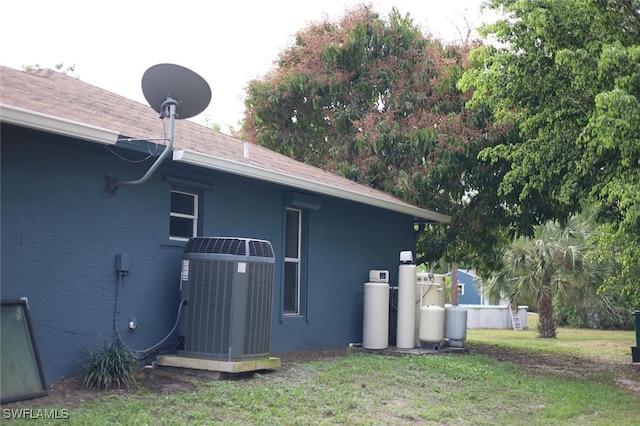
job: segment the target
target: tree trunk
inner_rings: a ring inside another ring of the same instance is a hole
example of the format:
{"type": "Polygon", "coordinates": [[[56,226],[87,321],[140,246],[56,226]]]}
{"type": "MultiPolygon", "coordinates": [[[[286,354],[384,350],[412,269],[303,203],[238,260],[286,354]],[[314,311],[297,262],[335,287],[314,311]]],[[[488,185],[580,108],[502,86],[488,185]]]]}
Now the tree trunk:
{"type": "Polygon", "coordinates": [[[454,262],[451,268],[451,304],[456,307],[459,303],[458,285],[457,272],[457,266],[454,262]]]}
{"type": "Polygon", "coordinates": [[[539,337],[544,338],[556,338],[556,326],[554,318],[554,314],[552,296],[552,289],[549,280],[545,280],[542,284],[542,289],[540,298],[538,301],[539,327],[539,337]]]}

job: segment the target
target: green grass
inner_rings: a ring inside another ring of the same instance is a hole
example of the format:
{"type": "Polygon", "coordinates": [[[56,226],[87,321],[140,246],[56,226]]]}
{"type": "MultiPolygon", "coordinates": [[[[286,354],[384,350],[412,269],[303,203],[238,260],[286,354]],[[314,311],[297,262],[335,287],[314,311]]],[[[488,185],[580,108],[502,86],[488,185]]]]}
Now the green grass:
{"type": "Polygon", "coordinates": [[[538,339],[534,331],[488,330],[468,330],[469,354],[403,357],[378,355],[353,351],[347,356],[326,358],[321,360],[292,362],[276,372],[257,374],[240,380],[199,382],[195,392],[158,394],[140,386],[136,391],[113,393],[70,409],[69,418],[58,423],[69,425],[174,425],[180,424],[209,425],[406,425],[414,424],[507,425],[640,425],[640,392],[618,387],[610,374],[580,374],[581,363],[595,364],[587,360],[598,359],[610,366],[620,362],[628,367],[631,362],[629,346],[635,343],[633,333],[561,329],[557,339],[538,339]],[[560,366],[567,360],[577,360],[572,370],[523,366],[504,358],[477,353],[473,348],[483,346],[515,353],[557,358],[560,366]]]}
{"type": "Polygon", "coordinates": [[[158,395],[143,391],[127,395],[111,395],[98,401],[87,403],[71,413],[67,424],[111,425],[116,424],[204,424],[263,424],[267,425],[348,424],[372,425],[393,424],[466,424],[470,425],[521,424],[525,425],[564,424],[630,425],[640,423],[640,397],[611,385],[580,378],[543,374],[523,375],[517,365],[478,355],[458,356],[393,357],[365,354],[354,354],[349,356],[305,363],[297,366],[302,378],[272,378],[267,374],[241,381],[210,382],[193,393],[158,395]]]}
{"type": "Polygon", "coordinates": [[[471,343],[475,342],[497,344],[501,346],[518,349],[525,349],[529,351],[551,353],[572,356],[576,356],[608,362],[629,363],[631,358],[630,346],[635,346],[635,331],[613,331],[582,329],[558,328],[557,339],[543,339],[537,337],[537,328],[538,320],[536,314],[529,314],[527,320],[528,329],[521,331],[485,329],[468,329],[467,342],[471,343]]]}

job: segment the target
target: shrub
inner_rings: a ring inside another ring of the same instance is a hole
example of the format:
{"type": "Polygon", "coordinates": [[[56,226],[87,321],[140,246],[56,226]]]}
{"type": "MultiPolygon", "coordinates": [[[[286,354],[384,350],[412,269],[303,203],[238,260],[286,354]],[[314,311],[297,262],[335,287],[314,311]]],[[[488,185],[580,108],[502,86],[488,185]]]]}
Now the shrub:
{"type": "Polygon", "coordinates": [[[554,305],[559,326],[578,328],[590,328],[606,330],[629,330],[633,329],[633,318],[629,313],[633,311],[633,305],[629,302],[629,298],[606,289],[597,294],[587,294],[580,298],[576,298],[569,300],[556,299],[554,305]]]}
{"type": "Polygon", "coordinates": [[[114,342],[110,344],[106,344],[102,350],[95,350],[89,349],[87,356],[81,369],[81,375],[83,384],[87,387],[102,390],[129,388],[136,383],[135,377],[135,373],[139,366],[138,360],[135,354],[118,342],[114,342]]]}

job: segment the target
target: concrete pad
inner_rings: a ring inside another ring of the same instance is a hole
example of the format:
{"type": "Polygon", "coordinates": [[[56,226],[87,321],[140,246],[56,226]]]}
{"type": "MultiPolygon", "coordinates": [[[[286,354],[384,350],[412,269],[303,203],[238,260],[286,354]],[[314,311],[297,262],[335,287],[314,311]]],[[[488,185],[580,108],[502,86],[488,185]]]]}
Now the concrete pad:
{"type": "Polygon", "coordinates": [[[281,362],[280,358],[272,357],[260,359],[243,361],[230,362],[206,359],[202,359],[178,356],[174,355],[163,355],[157,357],[156,364],[160,366],[183,368],[190,369],[222,372],[229,373],[241,373],[262,370],[274,369],[281,366],[281,362]]]}

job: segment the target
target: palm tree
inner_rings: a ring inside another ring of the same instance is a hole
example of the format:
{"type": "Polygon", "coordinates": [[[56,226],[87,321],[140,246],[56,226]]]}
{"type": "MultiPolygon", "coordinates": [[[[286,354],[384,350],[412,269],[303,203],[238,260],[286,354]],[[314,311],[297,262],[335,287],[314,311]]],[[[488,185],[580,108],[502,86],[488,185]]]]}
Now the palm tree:
{"type": "Polygon", "coordinates": [[[591,235],[591,228],[585,219],[578,215],[570,218],[564,226],[553,220],[534,228],[534,234],[532,238],[518,237],[503,253],[503,269],[489,278],[485,283],[484,290],[491,301],[495,302],[506,296],[513,304],[517,301],[529,303],[532,307],[536,307],[540,316],[539,329],[539,338],[556,338],[556,332],[553,302],[554,297],[565,297],[578,294],[585,288],[585,284],[602,279],[603,274],[596,264],[586,261],[585,254],[588,248],[588,241],[591,235]]]}

